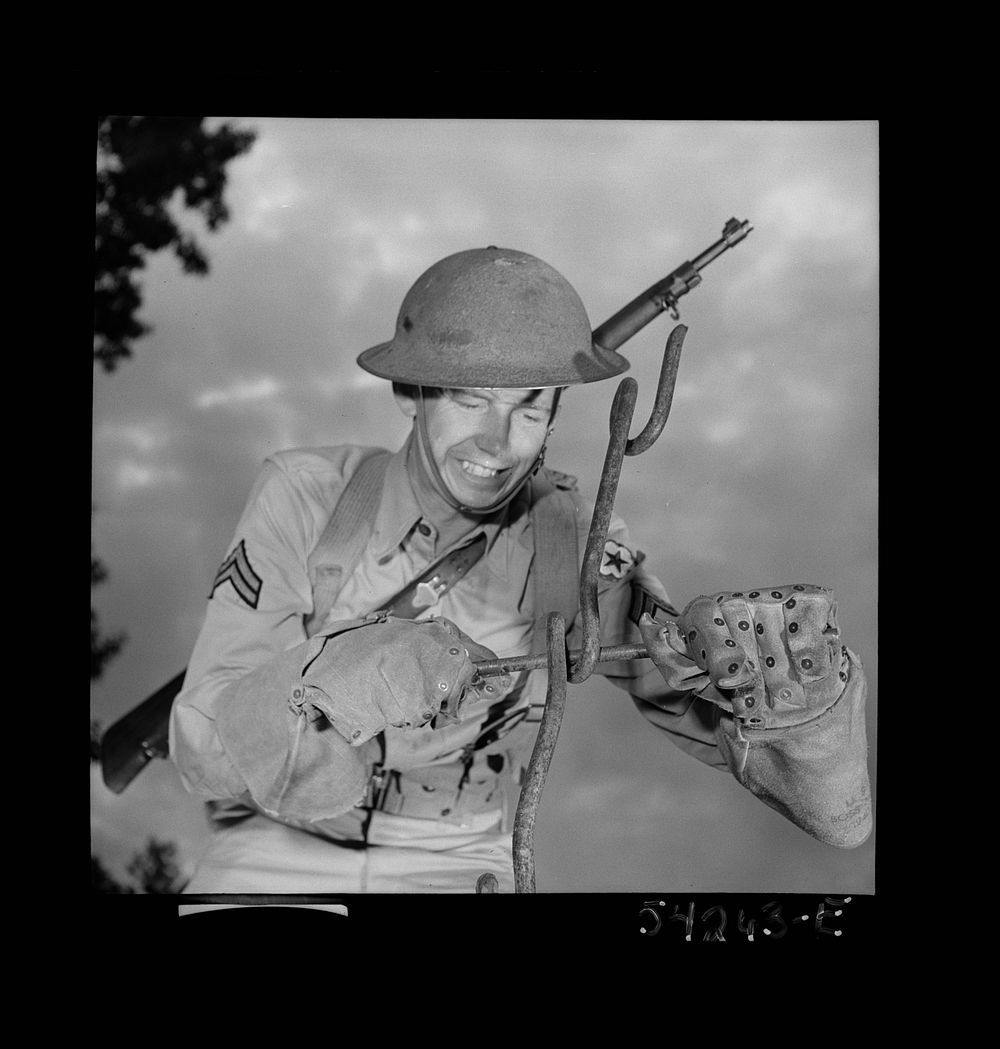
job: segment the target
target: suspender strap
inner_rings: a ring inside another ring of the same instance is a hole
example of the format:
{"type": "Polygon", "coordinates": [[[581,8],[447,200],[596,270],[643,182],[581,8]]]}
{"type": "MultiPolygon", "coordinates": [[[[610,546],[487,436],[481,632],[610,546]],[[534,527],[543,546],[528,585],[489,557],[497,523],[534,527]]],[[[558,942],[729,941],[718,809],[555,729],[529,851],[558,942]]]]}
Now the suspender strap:
{"type": "Polygon", "coordinates": [[[568,628],[576,616],[579,605],[579,558],[576,514],[575,479],[544,467],[531,479],[532,493],[531,511],[534,554],[532,569],[535,616],[532,653],[540,653],[546,650],[546,622],[549,612],[562,612],[568,628]]]}
{"type": "MultiPolygon", "coordinates": [[[[579,559],[574,479],[544,467],[531,479],[532,493],[531,517],[535,552],[532,566],[535,618],[532,651],[545,651],[546,616],[553,611],[562,612],[569,626],[577,614],[579,599],[578,585],[579,559]]],[[[364,449],[364,457],[345,487],[320,538],[308,559],[308,569],[313,588],[314,611],[305,620],[307,634],[311,637],[319,630],[334,603],[347,575],[358,562],[370,538],[380,501],[390,453],[383,449],[364,449]]]]}
{"type": "Polygon", "coordinates": [[[364,450],[364,457],[345,487],[321,536],[308,559],[308,569],[313,591],[313,612],[305,618],[306,633],[311,637],[320,629],[349,573],[358,562],[370,538],[380,501],[390,453],[384,449],[370,448],[364,450]]]}

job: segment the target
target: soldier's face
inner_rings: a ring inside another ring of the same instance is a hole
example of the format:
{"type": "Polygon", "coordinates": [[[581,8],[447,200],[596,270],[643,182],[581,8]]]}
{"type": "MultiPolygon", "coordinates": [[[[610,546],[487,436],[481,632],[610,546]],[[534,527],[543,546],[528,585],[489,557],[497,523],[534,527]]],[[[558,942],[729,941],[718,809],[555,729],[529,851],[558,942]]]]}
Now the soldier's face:
{"type": "Polygon", "coordinates": [[[551,422],[555,390],[549,389],[489,389],[425,391],[424,398],[426,427],[431,453],[443,480],[458,501],[470,507],[488,507],[518,486],[534,463],[546,439],[551,422]]]}

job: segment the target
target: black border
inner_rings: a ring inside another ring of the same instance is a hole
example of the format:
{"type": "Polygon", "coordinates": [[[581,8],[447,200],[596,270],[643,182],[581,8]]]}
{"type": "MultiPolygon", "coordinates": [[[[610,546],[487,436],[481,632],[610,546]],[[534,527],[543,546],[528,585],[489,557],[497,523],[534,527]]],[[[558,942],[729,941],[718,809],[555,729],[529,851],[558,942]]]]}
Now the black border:
{"type": "MultiPolygon", "coordinates": [[[[380,951],[392,946],[504,942],[544,948],[578,944],[613,948],[608,964],[632,954],[640,958],[666,950],[697,951],[696,944],[638,932],[639,914],[648,899],[664,899],[669,906],[694,899],[699,915],[713,906],[750,911],[778,897],[793,911],[818,903],[815,896],[660,893],[654,888],[644,893],[511,896],[347,896],[350,918],[290,907],[242,909],[179,917],[177,897],[88,895],[89,940],[102,945],[98,960],[121,968],[121,944],[172,943],[182,947],[225,922],[269,934],[294,937],[293,924],[310,938],[320,922],[360,945],[376,942],[380,951]]],[[[208,112],[258,115],[677,120],[669,90],[647,91],[653,81],[612,86],[606,70],[441,70],[406,80],[406,90],[371,89],[371,69],[319,71],[244,70],[224,74],[191,105],[191,98],[147,84],[113,82],[109,76],[97,85],[95,112],[208,112]],[[476,91],[456,91],[474,74],[476,91]],[[512,94],[512,72],[520,81],[512,94]]],[[[905,711],[880,716],[875,894],[853,897],[842,937],[818,936],[814,943],[833,956],[855,944],[868,948],[898,946],[919,922],[907,908],[908,886],[917,885],[925,899],[934,892],[926,870],[909,869],[904,879],[896,850],[905,834],[899,796],[913,784],[913,772],[901,759],[908,746],[905,711]]],[[[72,121],[70,153],[81,156],[82,181],[73,181],[71,226],[83,225],[82,269],[90,270],[89,243],[93,142],[96,114],[72,121]]],[[[824,119],[815,112],[795,114],[788,109],[824,109],[824,104],[792,104],[783,92],[778,109],[734,94],[723,108],[745,110],[723,119],[824,119]]],[[[31,888],[63,913],[86,880],[76,867],[84,852],[71,847],[74,860],[51,893],[31,888]]],[[[892,452],[885,422],[895,400],[883,368],[880,399],[882,477],[892,452]]],[[[873,119],[862,111],[881,109],[880,95],[862,102],[841,96],[832,119],[873,119]]],[[[73,313],[71,336],[90,322],[89,284],[70,295],[80,308],[73,313]]],[[[899,207],[889,210],[882,194],[882,247],[899,244],[883,234],[899,232],[899,207]]],[[[805,938],[788,935],[765,949],[779,951],[805,945],[805,938]]],[[[715,108],[718,91],[683,102],[689,108],[715,108]]],[[[881,496],[880,534],[890,535],[886,495],[881,496]]],[[[886,171],[886,123],[880,120],[880,168],[886,171]]],[[[880,581],[895,573],[880,551],[880,581]]],[[[884,280],[879,295],[882,310],[893,300],[884,280]]],[[[67,415],[82,409],[80,426],[90,425],[79,397],[67,415]]],[[[64,733],[76,768],[75,733],[64,733]]],[[[890,705],[889,682],[885,682],[882,711],[890,705]]],[[[704,112],[683,119],[708,119],[704,112]]],[[[89,506],[89,490],[80,502],[89,506]]]]}

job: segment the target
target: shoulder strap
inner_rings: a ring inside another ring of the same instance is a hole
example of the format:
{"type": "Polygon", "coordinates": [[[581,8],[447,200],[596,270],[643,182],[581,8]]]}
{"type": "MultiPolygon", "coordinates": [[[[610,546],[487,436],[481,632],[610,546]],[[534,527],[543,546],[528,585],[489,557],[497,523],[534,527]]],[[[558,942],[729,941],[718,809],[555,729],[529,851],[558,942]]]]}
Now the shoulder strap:
{"type": "MultiPolygon", "coordinates": [[[[568,627],[577,615],[579,599],[579,559],[575,501],[576,479],[544,467],[531,479],[531,513],[535,552],[532,568],[535,616],[532,652],[545,651],[547,615],[553,611],[562,612],[568,627]]],[[[319,629],[336,600],[347,572],[356,564],[369,540],[380,501],[390,453],[382,448],[365,449],[365,456],[346,485],[319,540],[308,558],[308,570],[313,589],[313,611],[305,619],[306,632],[311,637],[319,629]]]]}
{"type": "Polygon", "coordinates": [[[532,649],[535,654],[546,650],[546,621],[549,613],[556,611],[563,613],[568,628],[577,615],[579,604],[579,560],[576,512],[576,479],[544,467],[531,479],[531,514],[535,553],[532,568],[535,616],[532,649]]]}
{"type": "Polygon", "coordinates": [[[308,560],[308,569],[313,591],[313,611],[305,619],[306,632],[311,637],[319,629],[333,605],[345,579],[345,569],[350,570],[358,561],[369,540],[381,498],[385,475],[390,457],[388,450],[377,448],[364,449],[364,456],[342,492],[327,524],[308,560]]]}

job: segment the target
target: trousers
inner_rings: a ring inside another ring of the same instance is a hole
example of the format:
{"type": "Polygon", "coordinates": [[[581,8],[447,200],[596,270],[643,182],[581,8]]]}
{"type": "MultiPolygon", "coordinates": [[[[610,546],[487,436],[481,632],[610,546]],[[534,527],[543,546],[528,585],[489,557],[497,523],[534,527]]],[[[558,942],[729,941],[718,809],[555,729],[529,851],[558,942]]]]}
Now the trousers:
{"type": "Polygon", "coordinates": [[[347,848],[319,836],[287,826],[258,814],[216,832],[184,893],[309,893],[313,894],[402,893],[475,893],[477,879],[487,871],[497,877],[499,892],[514,892],[511,833],[501,830],[501,811],[470,815],[460,824],[374,813],[366,848],[347,848]]]}

